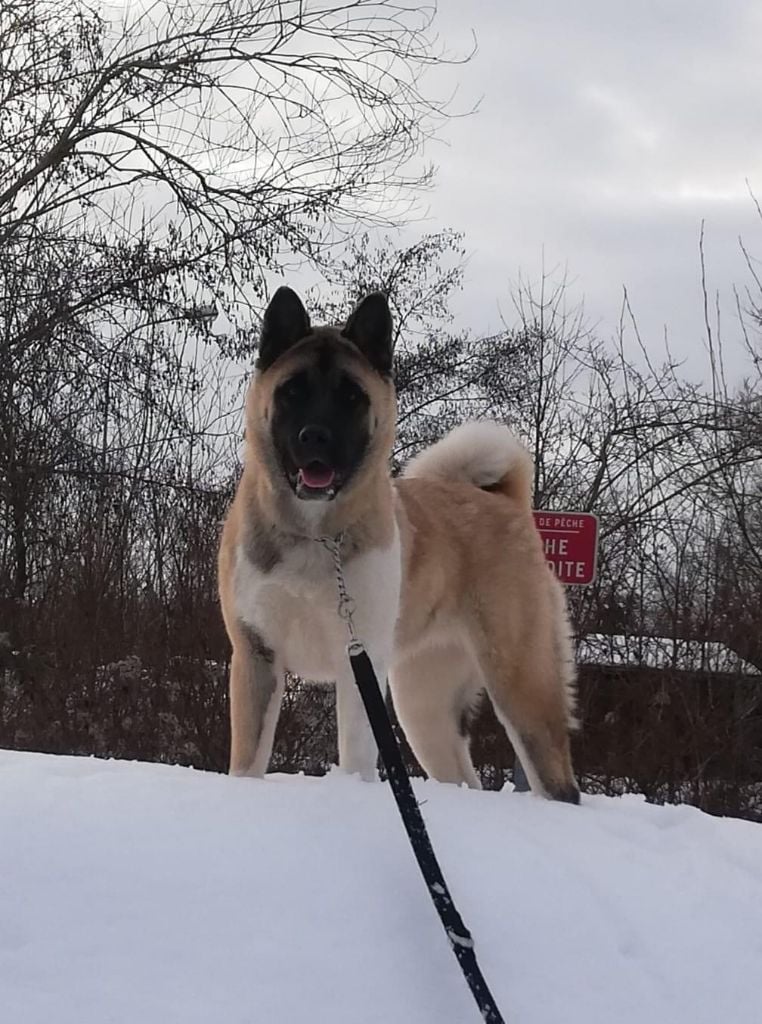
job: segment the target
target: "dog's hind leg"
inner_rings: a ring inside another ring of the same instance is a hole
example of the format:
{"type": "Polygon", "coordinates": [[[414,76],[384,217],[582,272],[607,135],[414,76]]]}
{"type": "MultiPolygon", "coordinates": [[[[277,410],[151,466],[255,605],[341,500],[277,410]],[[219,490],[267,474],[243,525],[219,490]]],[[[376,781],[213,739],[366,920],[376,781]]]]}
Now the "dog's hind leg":
{"type": "Polygon", "coordinates": [[[405,735],[420,764],[429,776],[437,781],[481,788],[481,784],[471,761],[467,728],[473,704],[481,687],[476,667],[460,647],[450,645],[428,649],[404,660],[394,668],[390,675],[390,684],[396,712],[405,735]]]}
{"type": "Polygon", "coordinates": [[[273,653],[251,628],[242,623],[235,631],[233,652],[230,671],[230,713],[231,735],[230,775],[263,777],[266,772],[270,757],[285,684],[285,673],[275,665],[273,653]]]}
{"type": "Polygon", "coordinates": [[[572,803],[579,803],[579,793],[572,766],[569,735],[573,722],[566,676],[566,667],[561,664],[552,644],[528,644],[519,652],[509,657],[499,645],[486,642],[483,660],[486,685],[496,713],[506,730],[525,770],[532,789],[552,799],[572,803]]]}

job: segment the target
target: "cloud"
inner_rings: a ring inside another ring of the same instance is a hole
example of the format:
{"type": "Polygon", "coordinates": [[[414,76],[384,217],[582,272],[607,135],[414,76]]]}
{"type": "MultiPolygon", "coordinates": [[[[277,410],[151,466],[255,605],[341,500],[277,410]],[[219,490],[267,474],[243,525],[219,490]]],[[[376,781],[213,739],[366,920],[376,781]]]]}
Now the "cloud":
{"type": "MultiPolygon", "coordinates": [[[[530,274],[539,267],[543,245],[546,265],[566,261],[603,333],[615,330],[624,283],[630,289],[645,335],[657,345],[667,324],[677,353],[691,355],[703,331],[697,239],[704,219],[711,281],[731,303],[733,282],[746,283],[746,272],[737,241],[740,234],[762,254],[762,226],[748,193],[747,181],[762,194],[762,135],[759,130],[762,71],[758,43],[762,33],[762,11],[753,0],[641,0],[637,5],[598,0],[573,5],[564,0],[493,0],[466,5],[456,0],[440,0],[440,31],[451,48],[465,46],[473,28],[480,48],[470,64],[446,72],[458,84],[461,99],[483,97],[478,114],[449,125],[446,145],[433,143],[429,154],[439,166],[438,185],[430,200],[431,224],[463,229],[472,254],[461,314],[478,330],[498,323],[498,298],[507,309],[506,287],[520,267],[530,274]]],[[[727,331],[735,329],[728,308],[727,331]]]]}

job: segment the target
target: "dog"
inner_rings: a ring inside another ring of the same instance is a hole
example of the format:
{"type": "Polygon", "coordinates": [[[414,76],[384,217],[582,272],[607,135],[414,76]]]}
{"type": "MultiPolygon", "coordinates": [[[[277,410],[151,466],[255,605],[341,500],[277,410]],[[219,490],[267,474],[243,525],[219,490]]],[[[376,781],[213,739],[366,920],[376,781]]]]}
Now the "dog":
{"type": "Polygon", "coordinates": [[[321,539],[340,537],[346,587],[355,607],[353,621],[383,687],[389,684],[400,723],[421,766],[434,780],[480,787],[469,753],[469,721],[485,689],[521,760],[533,790],[552,799],[577,803],[580,797],[572,766],[569,734],[574,725],[574,672],[564,592],[546,563],[531,512],[532,462],[526,450],[506,427],[494,422],[467,422],[414,458],[400,478],[391,479],[390,459],[396,428],[396,403],[392,372],[392,320],[385,296],[371,293],[356,307],[343,327],[314,326],[295,292],[280,287],[264,313],[255,372],[246,398],[244,470],[222,532],[219,556],[219,588],[223,616],[232,647],[230,674],[231,774],[263,777],[268,765],[287,671],[308,680],[336,684],[339,767],[369,780],[376,777],[377,751],[347,658],[347,624],[338,614],[337,583],[331,553],[321,539]]]}

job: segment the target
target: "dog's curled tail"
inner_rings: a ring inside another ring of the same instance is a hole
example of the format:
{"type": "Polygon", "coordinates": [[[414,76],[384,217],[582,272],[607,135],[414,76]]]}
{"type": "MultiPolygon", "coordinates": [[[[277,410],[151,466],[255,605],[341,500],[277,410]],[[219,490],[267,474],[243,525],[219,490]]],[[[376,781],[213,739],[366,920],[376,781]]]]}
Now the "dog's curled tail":
{"type": "Polygon", "coordinates": [[[491,492],[497,492],[514,499],[527,507],[531,507],[534,469],[531,457],[523,445],[508,427],[494,421],[471,421],[458,426],[440,440],[414,457],[405,468],[403,475],[407,477],[441,479],[468,483],[491,492]]]}

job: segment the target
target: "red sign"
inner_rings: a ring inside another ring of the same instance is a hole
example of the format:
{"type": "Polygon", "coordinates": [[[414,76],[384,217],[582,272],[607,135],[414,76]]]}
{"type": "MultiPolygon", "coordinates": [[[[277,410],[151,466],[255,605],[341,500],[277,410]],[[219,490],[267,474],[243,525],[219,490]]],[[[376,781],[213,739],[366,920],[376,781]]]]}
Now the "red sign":
{"type": "Polygon", "coordinates": [[[535,523],[542,538],[546,557],[561,582],[568,585],[588,585],[594,580],[596,569],[598,524],[596,516],[588,513],[534,511],[535,523]]]}

